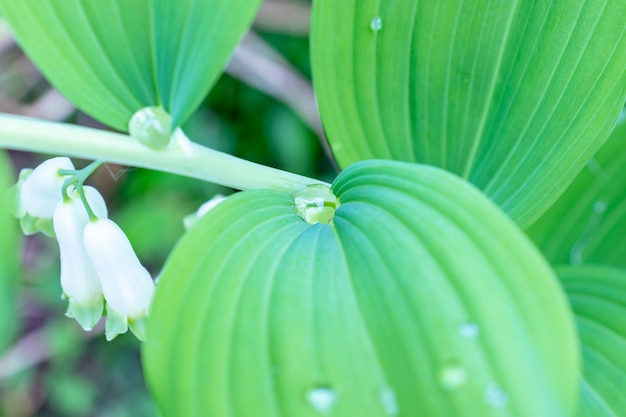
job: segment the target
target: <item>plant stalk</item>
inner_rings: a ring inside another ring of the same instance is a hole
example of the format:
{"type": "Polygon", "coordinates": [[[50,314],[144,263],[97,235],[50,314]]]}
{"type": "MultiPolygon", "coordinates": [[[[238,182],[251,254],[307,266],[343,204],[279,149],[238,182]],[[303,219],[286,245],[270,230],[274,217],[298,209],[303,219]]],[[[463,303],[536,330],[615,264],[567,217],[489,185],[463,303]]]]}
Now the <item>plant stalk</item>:
{"type": "Polygon", "coordinates": [[[0,114],[0,148],[77,157],[85,159],[100,160],[130,166],[158,170],[198,179],[241,190],[256,189],[272,189],[292,195],[311,184],[327,184],[321,181],[250,162],[191,142],[180,129],[174,133],[173,144],[168,149],[158,150],[149,148],[127,135],[84,127],[4,114],[0,114]]]}

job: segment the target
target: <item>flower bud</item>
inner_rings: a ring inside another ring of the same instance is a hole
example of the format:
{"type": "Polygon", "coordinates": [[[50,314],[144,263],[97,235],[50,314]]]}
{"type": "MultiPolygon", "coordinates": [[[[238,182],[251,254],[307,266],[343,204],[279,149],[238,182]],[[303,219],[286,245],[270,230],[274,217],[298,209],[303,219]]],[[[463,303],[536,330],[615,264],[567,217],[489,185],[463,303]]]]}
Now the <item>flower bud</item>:
{"type": "MultiPolygon", "coordinates": [[[[60,250],[61,268],[61,284],[64,296],[68,299],[68,307],[66,315],[75,319],[85,330],[90,331],[101,318],[103,310],[103,298],[100,280],[88,257],[84,243],[84,230],[89,221],[89,217],[77,191],[69,192],[70,199],[58,203],[53,216],[53,223],[60,250]]],[[[84,187],[85,197],[95,215],[101,218],[107,218],[107,210],[104,200],[98,191],[92,187],[84,187]]]]}
{"type": "Polygon", "coordinates": [[[89,257],[100,279],[107,306],[106,339],[111,340],[119,334],[126,332],[129,326],[135,335],[141,340],[145,340],[145,323],[154,291],[154,284],[149,273],[141,264],[124,232],[113,221],[106,219],[98,219],[87,224],[84,231],[84,243],[89,257]]]}
{"type": "Polygon", "coordinates": [[[18,176],[18,180],[16,184],[15,184],[5,192],[6,200],[8,203],[8,207],[9,211],[15,218],[20,219],[26,215],[26,211],[23,207],[21,195],[23,185],[27,178],[32,174],[33,170],[34,169],[26,168],[21,170],[18,176]]]}
{"type": "Polygon", "coordinates": [[[187,216],[183,219],[183,223],[186,230],[190,230],[200,219],[219,204],[227,198],[221,194],[216,194],[215,196],[200,206],[197,211],[187,216]]]}
{"type": "Polygon", "coordinates": [[[59,170],[74,170],[74,167],[70,159],[66,157],[57,157],[45,161],[33,170],[31,174],[27,177],[22,185],[20,196],[23,209],[31,216],[37,218],[52,218],[57,205],[62,199],[62,187],[66,177],[59,174],[59,170]]]}
{"type": "Polygon", "coordinates": [[[12,186],[5,194],[8,208],[10,213],[20,221],[20,225],[23,233],[28,236],[41,232],[50,237],[55,237],[51,218],[37,218],[27,213],[22,204],[22,188],[25,181],[28,179],[34,170],[27,168],[20,171],[17,183],[12,186]]]}

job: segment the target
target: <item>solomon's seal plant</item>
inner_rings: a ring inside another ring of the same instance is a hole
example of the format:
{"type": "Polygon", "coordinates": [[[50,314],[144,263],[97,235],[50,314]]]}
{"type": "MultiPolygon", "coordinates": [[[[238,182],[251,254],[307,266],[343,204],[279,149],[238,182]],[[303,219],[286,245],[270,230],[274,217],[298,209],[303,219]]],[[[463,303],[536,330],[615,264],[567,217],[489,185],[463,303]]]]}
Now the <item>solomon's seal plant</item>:
{"type": "MultiPolygon", "coordinates": [[[[84,235],[85,228],[90,221],[89,216],[76,190],[72,190],[64,201],[58,203],[54,213],[53,222],[61,259],[61,285],[64,295],[68,300],[67,316],[75,318],[84,329],[90,331],[101,318],[103,309],[103,296],[101,282],[85,250],[84,235]]],[[[104,201],[97,191],[90,187],[85,187],[83,191],[94,215],[103,218],[107,218],[107,210],[104,201]]]]}
{"type": "MultiPolygon", "coordinates": [[[[61,155],[19,175],[8,205],[27,233],[43,231],[59,240],[63,294],[68,300],[67,314],[88,331],[104,316],[107,341],[130,329],[142,342],[142,362],[150,390],[164,416],[492,417],[593,417],[626,416],[624,397],[626,366],[625,184],[620,173],[626,159],[624,117],[619,118],[626,100],[626,4],[621,0],[520,0],[505,2],[386,0],[313,0],[310,41],[314,89],[330,148],[342,172],[330,183],[249,162],[195,143],[184,127],[221,72],[260,6],[261,0],[74,0],[0,0],[0,10],[20,44],[50,82],[81,110],[121,133],[0,114],[0,147],[61,155]],[[155,286],[123,230],[108,217],[103,197],[84,181],[103,161],[169,172],[243,190],[211,201],[185,220],[188,229],[166,261],[155,286]],[[97,162],[77,171],[68,157],[91,159],[97,162]]],[[[15,251],[15,226],[6,216],[0,218],[5,257],[15,251]]],[[[0,265],[0,279],[8,283],[17,265],[7,256],[0,265]]],[[[0,320],[0,338],[9,337],[12,323],[0,320]]],[[[1,159],[2,186],[10,188],[5,159],[1,159]]]]}
{"type": "Polygon", "coordinates": [[[147,270],[142,266],[134,252],[128,239],[121,229],[112,220],[99,218],[88,223],[84,229],[84,245],[90,260],[100,279],[107,307],[106,337],[109,341],[119,334],[124,333],[130,328],[139,339],[145,340],[145,324],[154,290],[154,285],[151,277],[147,270]]]}
{"type": "Polygon", "coordinates": [[[55,237],[58,241],[61,260],[61,286],[63,290],[63,297],[68,299],[67,316],[75,319],[86,331],[91,331],[100,319],[106,306],[106,339],[110,340],[127,331],[129,326],[139,339],[145,340],[145,322],[155,286],[150,275],[140,263],[123,231],[109,219],[105,201],[95,188],[83,185],[85,179],[102,163],[97,161],[81,170],[75,170],[69,158],[61,157],[47,160],[33,170],[18,188],[24,217],[31,216],[52,222],[55,237]]]}

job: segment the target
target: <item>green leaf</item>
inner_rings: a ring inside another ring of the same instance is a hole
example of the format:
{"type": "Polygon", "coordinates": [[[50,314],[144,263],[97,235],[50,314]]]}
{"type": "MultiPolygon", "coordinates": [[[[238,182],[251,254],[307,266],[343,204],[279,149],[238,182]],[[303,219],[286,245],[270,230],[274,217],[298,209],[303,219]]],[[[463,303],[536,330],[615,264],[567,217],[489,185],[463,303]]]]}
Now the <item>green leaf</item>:
{"type": "Polygon", "coordinates": [[[569,416],[576,403],[578,372],[578,349],[569,310],[554,275],[538,252],[508,218],[472,186],[440,169],[390,161],[366,161],[346,169],[332,187],[340,202],[332,224],[308,224],[295,214],[293,198],[275,191],[248,191],[230,197],[209,212],[179,243],[159,279],[143,351],[147,380],[165,416],[373,416],[569,416]]]}
{"type": "Polygon", "coordinates": [[[235,47],[249,27],[262,0],[154,0],[155,35],[158,85],[164,107],[171,112],[174,125],[179,125],[188,118],[200,103],[223,70],[235,47]]]}
{"type": "Polygon", "coordinates": [[[200,103],[221,72],[234,48],[248,27],[261,0],[112,0],[104,2],[97,0],[0,0],[0,10],[10,24],[19,43],[44,74],[57,88],[80,108],[97,119],[120,130],[126,130],[131,116],[140,109],[152,106],[163,106],[173,116],[172,125],[176,127],[186,120],[200,103]]]}
{"type": "Polygon", "coordinates": [[[626,4],[623,0],[589,1],[582,0],[486,1],[482,2],[422,0],[315,0],[311,36],[314,82],[324,123],[333,152],[342,167],[363,159],[380,158],[420,162],[438,166],[464,177],[482,189],[516,221],[523,226],[528,225],[548,208],[606,139],[626,98],[626,4]]]}
{"type": "Polygon", "coordinates": [[[556,203],[534,224],[526,232],[532,238],[550,262],[556,265],[565,264],[595,263],[626,268],[626,177],[623,170],[626,165],[626,111],[624,117],[607,142],[586,166],[556,203]]]}
{"type": "Polygon", "coordinates": [[[153,66],[150,25],[150,0],[115,0],[104,2],[93,0],[1,0],[0,4],[1,12],[9,23],[20,45],[49,80],[67,97],[88,114],[120,130],[126,130],[129,119],[134,112],[143,107],[158,104],[157,93],[153,87],[155,70],[153,66]]]}
{"type": "Polygon", "coordinates": [[[14,177],[11,165],[6,153],[0,151],[0,198],[2,202],[0,206],[0,257],[0,354],[12,341],[17,328],[17,316],[16,297],[18,269],[18,240],[17,221],[8,213],[9,197],[7,191],[14,177]]]}
{"type": "Polygon", "coordinates": [[[582,346],[583,364],[583,374],[581,389],[580,417],[626,417],[626,398],[623,393],[626,380],[626,319],[626,270],[602,266],[564,266],[556,268],[573,308],[582,346]]]}

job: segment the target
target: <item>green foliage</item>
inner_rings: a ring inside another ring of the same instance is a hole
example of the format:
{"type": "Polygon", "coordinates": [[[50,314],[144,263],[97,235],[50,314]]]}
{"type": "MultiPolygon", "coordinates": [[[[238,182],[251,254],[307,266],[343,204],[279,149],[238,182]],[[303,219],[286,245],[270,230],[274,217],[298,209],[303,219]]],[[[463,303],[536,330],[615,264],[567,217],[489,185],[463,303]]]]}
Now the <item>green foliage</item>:
{"type": "Polygon", "coordinates": [[[312,33],[312,61],[315,86],[325,127],[335,156],[343,167],[361,159],[380,158],[420,162],[439,166],[466,178],[483,190],[520,225],[527,226],[549,207],[609,135],[626,96],[626,33],[623,28],[626,5],[622,0],[594,1],[546,0],[498,2],[452,2],[405,0],[315,0],[312,33]]]}
{"type": "MultiPolygon", "coordinates": [[[[211,210],[178,244],[160,275],[143,352],[148,381],[165,416],[419,416],[571,417],[580,398],[580,417],[626,416],[620,387],[624,382],[626,271],[624,258],[624,179],[626,121],[619,127],[601,151],[588,162],[609,135],[626,98],[626,5],[623,1],[541,0],[472,3],[405,0],[314,0],[312,30],[312,65],[320,108],[331,147],[343,171],[333,182],[334,197],[323,184],[298,190],[315,180],[295,181],[296,198],[271,190],[238,192],[211,210]],[[570,304],[548,264],[598,263],[604,265],[557,268],[570,304]],[[538,219],[527,231],[548,259],[548,263],[517,226],[526,228],[538,219]]],[[[193,116],[250,23],[262,0],[0,0],[0,8],[23,47],[53,84],[80,108],[115,129],[126,130],[132,116],[133,152],[148,158],[175,150],[193,167],[225,161],[222,179],[246,164],[179,140],[172,146],[171,129],[181,126],[201,143],[308,175],[321,168],[308,131],[285,108],[226,77],[207,101],[217,109],[207,118],[207,107],[193,116]],[[225,105],[223,90],[237,99],[225,105]]],[[[182,230],[180,219],[217,191],[144,171],[117,189],[120,207],[115,214],[149,267],[156,271],[182,230]]],[[[53,360],[48,390],[50,407],[65,415],[86,415],[98,399],[90,379],[53,360]]],[[[14,327],[15,225],[0,217],[0,324],[0,350],[14,327]]],[[[138,381],[125,373],[135,358],[124,358],[112,370],[119,385],[138,381]]],[[[62,347],[51,347],[52,356],[82,342],[57,330],[50,324],[62,347]]],[[[108,408],[112,415],[153,413],[150,403],[139,401],[124,411],[108,408]]],[[[255,186],[283,180],[284,171],[250,179],[255,186]]],[[[287,54],[306,73],[306,49],[287,54]]],[[[0,159],[0,190],[8,175],[0,159]]],[[[91,149],[82,137],[77,154],[91,149]]],[[[126,137],[116,134],[117,146],[125,145],[126,137]]]]}
{"type": "Polygon", "coordinates": [[[626,398],[623,391],[626,378],[626,320],[626,270],[602,266],[564,266],[556,269],[574,310],[582,347],[583,363],[583,376],[581,387],[580,417],[626,417],[626,398]]]}
{"type": "Polygon", "coordinates": [[[551,263],[556,265],[570,263],[574,264],[587,263],[594,263],[626,268],[626,177],[623,170],[626,165],[626,119],[623,119],[604,146],[587,164],[585,168],[557,201],[527,232],[551,263]]]}
{"type": "Polygon", "coordinates": [[[0,202],[0,241],[0,354],[12,342],[17,329],[16,310],[16,298],[19,258],[18,251],[19,241],[18,229],[15,221],[7,210],[9,204],[6,190],[14,180],[11,165],[6,153],[0,151],[0,202]]]}
{"type": "Polygon", "coordinates": [[[98,0],[1,0],[0,10],[9,23],[21,45],[50,81],[82,110],[116,129],[126,131],[132,115],[144,107],[161,106],[171,114],[173,127],[178,126],[192,114],[222,71],[235,46],[251,22],[261,0],[212,0],[208,1],[186,0],[111,0],[104,3],[98,0]]]}
{"type": "Polygon", "coordinates": [[[332,188],[341,202],[332,224],[309,225],[296,215],[291,197],[270,190],[238,193],[216,207],[181,240],[161,275],[149,325],[149,340],[144,346],[144,361],[149,382],[165,415],[308,416],[325,414],[340,416],[425,415],[432,416],[469,415],[482,416],[501,415],[504,406],[510,416],[566,416],[574,408],[578,372],[577,347],[567,306],[550,269],[522,233],[488,200],[466,183],[440,169],[388,161],[369,161],[352,166],[338,177],[332,188]]]}

